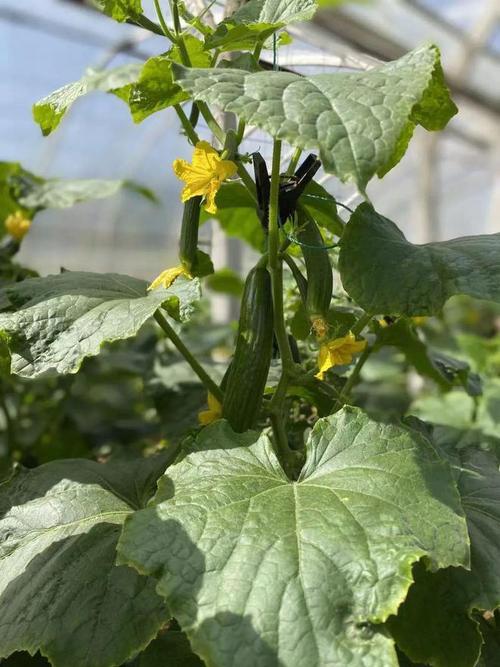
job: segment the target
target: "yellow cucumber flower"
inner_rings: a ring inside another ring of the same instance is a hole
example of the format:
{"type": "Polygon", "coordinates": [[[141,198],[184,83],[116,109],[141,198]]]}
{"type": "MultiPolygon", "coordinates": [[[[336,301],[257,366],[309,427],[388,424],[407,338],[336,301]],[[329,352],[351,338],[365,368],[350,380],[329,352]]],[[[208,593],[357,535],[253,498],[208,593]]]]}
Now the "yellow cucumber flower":
{"type": "Polygon", "coordinates": [[[9,215],[5,220],[4,224],[7,231],[16,241],[21,241],[30,229],[32,222],[29,218],[26,218],[22,212],[19,210],[14,213],[9,215]]]}
{"type": "Polygon", "coordinates": [[[173,164],[173,168],[177,177],[185,182],[185,186],[181,194],[182,203],[195,196],[205,196],[204,208],[207,212],[213,214],[217,212],[215,197],[223,182],[236,174],[237,166],[234,162],[222,159],[217,151],[207,141],[199,141],[195,147],[191,164],[181,159],[176,159],[173,164]]]}
{"type": "Polygon", "coordinates": [[[162,287],[166,288],[170,287],[175,280],[181,275],[191,278],[191,276],[185,268],[181,265],[174,267],[170,268],[163,271],[152,281],[148,288],[149,291],[158,287],[162,287]]]}
{"type": "Polygon", "coordinates": [[[209,392],[207,396],[208,410],[202,411],[198,414],[198,419],[200,424],[205,426],[221,418],[222,416],[222,406],[216,398],[209,392]]]}
{"type": "Polygon", "coordinates": [[[364,340],[357,341],[353,333],[349,332],[346,336],[328,341],[321,345],[318,356],[318,366],[320,370],[315,377],[323,381],[326,371],[335,366],[342,365],[347,365],[351,363],[354,355],[362,351],[366,346],[367,342],[364,340]]]}

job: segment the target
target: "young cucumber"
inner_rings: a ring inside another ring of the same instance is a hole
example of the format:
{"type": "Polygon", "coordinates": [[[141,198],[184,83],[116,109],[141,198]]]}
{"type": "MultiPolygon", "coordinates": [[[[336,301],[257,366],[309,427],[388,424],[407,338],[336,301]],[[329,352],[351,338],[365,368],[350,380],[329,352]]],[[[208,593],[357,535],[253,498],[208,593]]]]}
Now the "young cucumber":
{"type": "Polygon", "coordinates": [[[237,341],[234,355],[227,378],[223,408],[223,417],[227,419],[235,432],[242,432],[253,427],[258,417],[261,406],[272,355],[273,329],[273,315],[272,296],[270,275],[265,267],[257,265],[248,273],[242,298],[237,341]]]}
{"type": "Polygon", "coordinates": [[[198,244],[198,236],[200,213],[201,197],[193,197],[184,203],[184,209],[181,228],[179,248],[179,257],[183,265],[188,272],[193,273],[196,263],[198,244]]]}
{"type": "Polygon", "coordinates": [[[299,223],[300,231],[297,236],[302,245],[302,251],[307,273],[307,283],[306,310],[314,332],[321,338],[326,332],[328,312],[333,292],[333,274],[330,259],[327,251],[324,247],[324,242],[318,226],[312,218],[299,212],[299,223]]]}

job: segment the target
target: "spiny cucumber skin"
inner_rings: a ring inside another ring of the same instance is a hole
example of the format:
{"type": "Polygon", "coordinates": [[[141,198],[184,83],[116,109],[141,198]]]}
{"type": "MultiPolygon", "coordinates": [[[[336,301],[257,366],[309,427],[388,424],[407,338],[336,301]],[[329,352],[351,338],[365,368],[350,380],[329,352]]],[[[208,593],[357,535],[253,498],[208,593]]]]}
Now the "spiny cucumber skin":
{"type": "Polygon", "coordinates": [[[243,293],[236,347],[228,376],[223,407],[223,417],[227,419],[234,431],[243,432],[254,426],[259,414],[272,356],[273,326],[273,313],[271,281],[267,268],[256,266],[248,275],[243,293]]]}
{"type": "Polygon", "coordinates": [[[305,219],[300,221],[302,228],[298,235],[299,240],[303,243],[302,249],[307,275],[307,288],[306,309],[309,319],[313,322],[320,318],[326,320],[333,292],[333,271],[327,250],[323,250],[324,242],[318,227],[312,219],[305,219]]]}

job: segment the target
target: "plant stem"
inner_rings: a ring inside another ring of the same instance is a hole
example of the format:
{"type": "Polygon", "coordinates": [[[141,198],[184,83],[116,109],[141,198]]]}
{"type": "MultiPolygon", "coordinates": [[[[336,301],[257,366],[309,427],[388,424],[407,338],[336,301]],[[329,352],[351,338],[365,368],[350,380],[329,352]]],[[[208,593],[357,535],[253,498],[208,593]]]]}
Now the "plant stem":
{"type": "Polygon", "coordinates": [[[341,408],[342,406],[346,404],[350,396],[352,389],[359,378],[360,373],[363,367],[373,350],[373,346],[367,346],[360,356],[339,397],[338,402],[338,407],[333,411],[335,412],[341,408]]]}
{"type": "Polygon", "coordinates": [[[225,142],[225,133],[213,115],[208,106],[205,102],[197,101],[197,104],[201,113],[213,135],[217,138],[223,146],[225,142]]]}
{"type": "Polygon", "coordinates": [[[299,160],[302,153],[302,149],[298,148],[296,148],[293,154],[288,167],[286,173],[288,176],[292,176],[294,173],[296,169],[299,160]]]}
{"type": "Polygon", "coordinates": [[[154,4],[156,13],[163,33],[172,43],[176,43],[177,41],[175,36],[169,28],[164,18],[159,1],[160,0],[154,0],[154,4]]]}
{"type": "Polygon", "coordinates": [[[194,128],[189,119],[182,108],[181,104],[175,104],[174,108],[180,120],[187,137],[188,137],[192,144],[195,145],[199,142],[199,138],[194,128]]]}
{"type": "Polygon", "coordinates": [[[223,395],[222,391],[188,349],[170,324],[159,310],[154,315],[156,321],[194,371],[210,393],[221,403],[223,402],[223,395]]]}
{"type": "MultiPolygon", "coordinates": [[[[223,146],[225,142],[225,133],[213,115],[208,106],[205,102],[197,101],[196,104],[199,110],[206,122],[213,135],[217,138],[223,146]]],[[[191,61],[184,40],[182,33],[177,32],[175,39],[178,46],[183,65],[187,67],[191,67],[191,61]]],[[[173,6],[176,7],[176,0],[173,0],[173,6]]],[[[177,22],[178,20],[178,12],[177,14],[177,22]]]]}
{"type": "Polygon", "coordinates": [[[283,284],[282,259],[280,255],[280,243],[278,218],[279,212],[278,198],[279,194],[281,146],[281,141],[275,139],[274,143],[270,195],[268,249],[268,269],[271,276],[274,316],[274,325],[284,371],[287,373],[294,365],[284,321],[283,296],[283,284]]]}
{"type": "Polygon", "coordinates": [[[289,379],[294,370],[294,363],[289,343],[285,325],[283,303],[283,282],[282,257],[280,253],[279,214],[279,198],[281,143],[278,139],[274,141],[270,192],[268,248],[268,270],[271,276],[274,328],[280,353],[282,365],[282,374],[270,406],[270,416],[278,455],[287,473],[293,472],[295,460],[294,454],[290,448],[284,424],[283,413],[289,379]]]}
{"type": "Polygon", "coordinates": [[[263,42],[261,41],[259,41],[256,45],[254,50],[253,55],[256,61],[259,62],[260,57],[263,46],[263,42]]]}
{"type": "Polygon", "coordinates": [[[289,444],[284,422],[284,410],[288,381],[288,375],[283,368],[281,377],[271,402],[269,414],[276,447],[276,452],[281,462],[286,473],[292,478],[296,461],[296,457],[290,447],[289,444]]]}
{"type": "Polygon", "coordinates": [[[178,8],[177,0],[170,0],[170,7],[173,20],[174,24],[174,29],[177,37],[181,32],[181,27],[178,8]]]}
{"type": "Polygon", "coordinates": [[[256,191],[256,187],[254,182],[252,178],[248,172],[240,162],[238,165],[238,174],[249,193],[257,204],[256,191]]]}
{"type": "Polygon", "coordinates": [[[128,23],[132,25],[137,25],[153,33],[161,36],[165,35],[164,31],[161,26],[152,21],[142,14],[137,16],[132,19],[127,20],[127,24],[128,23]]]}
{"type": "Polygon", "coordinates": [[[369,313],[364,313],[353,326],[351,330],[354,335],[360,334],[365,327],[372,319],[372,315],[368,314],[369,313]]]}
{"type": "Polygon", "coordinates": [[[243,119],[239,119],[238,123],[237,132],[237,139],[238,145],[241,143],[244,137],[245,128],[246,124],[244,120],[243,119]]]}
{"type": "MultiPolygon", "coordinates": [[[[184,40],[182,33],[180,31],[180,24],[177,4],[176,0],[173,0],[171,5],[176,33],[172,40],[178,45],[181,58],[183,65],[187,67],[191,66],[190,58],[184,40]]],[[[206,122],[213,135],[224,145],[225,141],[225,133],[216,120],[206,103],[197,100],[196,104],[199,110],[206,122]]],[[[179,113],[178,109],[179,105],[175,105],[174,107],[178,115],[185,130],[187,131],[186,118],[184,113],[184,119],[179,113]]],[[[162,15],[159,5],[159,0],[154,0],[159,19],[162,15]]],[[[190,123],[190,128],[194,133],[194,129],[190,123]]]]}

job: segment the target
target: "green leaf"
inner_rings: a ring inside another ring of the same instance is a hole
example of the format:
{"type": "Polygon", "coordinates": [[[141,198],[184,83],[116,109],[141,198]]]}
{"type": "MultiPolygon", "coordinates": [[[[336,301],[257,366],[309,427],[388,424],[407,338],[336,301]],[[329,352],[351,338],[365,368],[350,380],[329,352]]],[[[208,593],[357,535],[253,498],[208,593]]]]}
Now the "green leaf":
{"type": "Polygon", "coordinates": [[[204,667],[204,664],[192,651],[186,636],[183,632],[170,630],[154,640],[138,658],[137,667],[204,667]]]}
{"type": "Polygon", "coordinates": [[[287,395],[302,398],[317,408],[317,413],[321,417],[331,414],[335,403],[338,399],[342,388],[345,383],[344,379],[335,376],[331,382],[320,381],[310,374],[304,374],[295,376],[287,389],[287,395]]]}
{"type": "MultiPolygon", "coordinates": [[[[202,68],[209,67],[212,61],[213,56],[205,50],[205,46],[203,42],[192,35],[186,34],[184,37],[184,45],[189,57],[190,62],[192,67],[202,68]]],[[[169,52],[169,55],[172,61],[176,63],[182,64],[183,58],[181,51],[178,46],[174,46],[169,52]]]]}
{"type": "Polygon", "coordinates": [[[469,429],[473,427],[473,417],[476,410],[473,399],[463,391],[455,390],[445,394],[431,395],[424,395],[417,398],[413,403],[411,407],[411,414],[431,423],[435,424],[451,426],[461,429],[469,429]]]}
{"type": "MultiPolygon", "coordinates": [[[[165,364],[156,361],[153,374],[148,378],[147,390],[154,402],[162,424],[162,435],[167,438],[169,442],[178,442],[184,439],[189,431],[198,426],[198,412],[207,409],[207,391],[189,365],[183,360],[179,362],[176,356],[165,364]]],[[[203,350],[187,336],[186,342],[192,354],[198,357],[211,377],[219,384],[222,379],[226,368],[225,364],[216,364],[207,356],[208,350],[203,350]]],[[[211,341],[217,341],[217,337],[203,329],[203,342],[208,347],[211,341]]]]}
{"type": "Polygon", "coordinates": [[[500,336],[496,336],[492,338],[486,338],[470,333],[461,333],[456,336],[456,340],[460,349],[471,361],[478,372],[489,374],[493,376],[500,376],[500,336]]]}
{"type": "MultiPolygon", "coordinates": [[[[169,53],[151,58],[144,64],[137,81],[131,85],[128,101],[134,122],[139,123],[152,114],[163,109],[186,101],[189,97],[172,78],[172,61],[178,62],[180,58],[178,47],[174,47],[169,53]]],[[[208,67],[211,62],[211,55],[203,50],[203,43],[189,34],[185,39],[185,44],[193,66],[200,67],[208,67]]]]}
{"type": "Polygon", "coordinates": [[[255,46],[264,42],[275,33],[280,26],[260,23],[236,24],[231,21],[231,18],[219,24],[214,32],[206,37],[205,46],[207,50],[214,49],[222,49],[226,51],[253,50],[255,46]]]}
{"type": "Polygon", "coordinates": [[[57,128],[63,117],[78,98],[90,92],[97,91],[112,92],[123,98],[123,90],[136,80],[141,70],[141,64],[132,63],[108,70],[89,70],[79,81],[65,85],[33,105],[33,118],[39,124],[43,134],[48,135],[57,128]]]}
{"type": "Polygon", "coordinates": [[[481,299],[500,302],[500,234],[484,235],[459,238],[443,242],[415,245],[407,241],[403,234],[393,222],[377,213],[370,204],[362,203],[356,210],[346,226],[341,242],[339,268],[343,285],[350,297],[369,313],[378,314],[430,315],[439,313],[447,300],[453,295],[464,294],[481,299]]]}
{"type": "Polygon", "coordinates": [[[130,88],[129,101],[130,110],[134,123],[139,123],[152,114],[175,104],[179,104],[187,99],[187,95],[181,89],[172,79],[172,62],[167,56],[155,56],[147,60],[141,71],[137,83],[132,84],[130,88]]]}
{"type": "Polygon", "coordinates": [[[251,432],[236,435],[223,420],[203,430],[186,455],[160,481],[157,495],[149,508],[135,514],[126,524],[119,545],[120,560],[159,577],[158,591],[167,598],[169,607],[190,639],[194,651],[209,664],[219,667],[330,665],[392,667],[398,664],[392,641],[370,624],[384,621],[401,603],[411,582],[411,564],[426,555],[434,567],[468,564],[468,541],[458,496],[449,470],[426,439],[415,431],[402,426],[377,424],[356,408],[344,408],[341,412],[317,422],[307,445],[308,459],[297,482],[290,482],[282,471],[268,437],[251,432]]]}
{"type": "Polygon", "coordinates": [[[78,203],[90,200],[104,198],[114,195],[122,188],[128,188],[154,201],[156,197],[147,189],[125,180],[79,179],[74,180],[56,179],[43,180],[38,178],[38,182],[31,183],[23,189],[23,193],[18,200],[24,207],[40,209],[53,208],[66,208],[71,207],[78,203]]]}
{"type": "Polygon", "coordinates": [[[233,68],[245,70],[251,72],[259,71],[261,69],[257,60],[252,53],[243,52],[236,55],[230,59],[222,59],[217,62],[217,67],[222,68],[233,68]]]}
{"type": "Polygon", "coordinates": [[[208,254],[198,249],[196,251],[196,255],[191,267],[190,274],[191,276],[201,278],[208,276],[214,273],[214,268],[213,263],[211,258],[208,254]]]}
{"type": "Polygon", "coordinates": [[[500,662],[500,612],[497,610],[492,618],[487,620],[483,618],[480,619],[481,627],[484,643],[480,660],[477,667],[496,667],[500,662]]]}
{"type": "Polygon", "coordinates": [[[35,468],[18,470],[12,478],[0,486],[0,507],[2,514],[0,522],[0,613],[2,620],[0,655],[4,658],[16,650],[39,651],[56,667],[87,667],[91,665],[110,667],[120,664],[147,645],[170,616],[165,604],[155,592],[154,581],[139,575],[133,569],[115,565],[116,544],[125,518],[146,503],[154,490],[156,480],[167,464],[167,456],[117,464],[100,464],[79,459],[58,461],[35,468]]]}
{"type": "Polygon", "coordinates": [[[45,179],[25,170],[19,163],[12,163],[0,162],[0,220],[4,220],[9,214],[19,210],[27,216],[32,218],[37,211],[48,208],[67,208],[84,201],[112,196],[122,188],[127,188],[156,203],[156,196],[148,189],[134,182],[126,180],[68,179],[45,179]]]}
{"type": "Polygon", "coordinates": [[[238,50],[251,50],[258,44],[263,43],[275,32],[280,28],[293,22],[309,20],[314,14],[317,8],[317,0],[251,0],[244,4],[228,18],[218,25],[214,33],[206,37],[206,49],[221,48],[227,51],[238,50]]]}
{"type": "Polygon", "coordinates": [[[474,667],[480,655],[482,640],[478,625],[469,615],[469,599],[466,588],[460,585],[468,573],[458,568],[447,568],[433,573],[426,570],[421,562],[414,566],[414,582],[410,588],[407,597],[398,610],[397,616],[391,616],[386,624],[398,645],[413,661],[436,667],[474,667]]]}
{"type": "Polygon", "coordinates": [[[199,298],[199,284],[197,280],[188,281],[180,278],[168,289],[160,288],[147,292],[147,281],[117,274],[97,274],[82,272],[65,272],[61,274],[27,280],[4,289],[3,293],[17,311],[0,314],[0,328],[10,336],[9,344],[12,357],[11,372],[26,377],[34,377],[44,374],[61,374],[77,372],[84,358],[97,355],[105,342],[110,342],[134,336],[140,328],[162,304],[168,310],[170,315],[182,320],[187,319],[192,309],[192,303],[199,298]]]}
{"type": "Polygon", "coordinates": [[[434,573],[426,572],[422,563],[415,567],[415,584],[410,588],[407,598],[398,611],[397,617],[389,619],[388,626],[399,645],[412,660],[439,667],[475,667],[481,647],[481,635],[476,621],[471,618],[472,610],[494,610],[500,603],[500,581],[497,565],[500,555],[500,475],[497,456],[482,437],[470,431],[463,433],[451,428],[435,428],[433,438],[441,454],[451,462],[466,517],[471,546],[471,572],[458,568],[450,568],[434,573]]]}
{"type": "Polygon", "coordinates": [[[228,18],[233,24],[264,24],[283,25],[300,21],[306,21],[312,18],[317,8],[317,0],[250,0],[228,18]]]}
{"type": "Polygon", "coordinates": [[[142,13],[142,9],[141,0],[92,0],[101,10],[101,11],[117,21],[124,22],[131,18],[133,18],[142,13]]]}
{"type": "Polygon", "coordinates": [[[470,607],[485,610],[490,610],[500,606],[500,575],[497,564],[500,560],[500,475],[497,456],[490,451],[482,451],[480,438],[477,445],[456,450],[453,431],[449,436],[447,430],[441,429],[441,436],[435,440],[440,448],[447,453],[454,465],[458,487],[466,517],[471,546],[470,598],[470,607]]]}
{"type": "MultiPolygon", "coordinates": [[[[150,58],[142,68],[138,81],[130,86],[129,104],[134,122],[140,122],[153,113],[168,107],[185,101],[189,96],[173,81],[171,68],[172,62],[183,62],[179,49],[176,45],[166,54],[150,58]]],[[[192,65],[198,67],[208,67],[211,62],[211,55],[204,51],[203,43],[191,35],[185,35],[184,43],[192,65]]]]}
{"type": "Polygon", "coordinates": [[[362,191],[375,174],[383,177],[403,156],[416,124],[431,130],[441,130],[457,111],[445,86],[437,47],[431,45],[416,49],[398,60],[366,72],[320,74],[308,77],[286,72],[268,72],[248,73],[241,70],[190,69],[177,65],[173,66],[174,79],[194,98],[235,113],[242,119],[295,146],[306,150],[317,146],[325,171],[336,174],[342,181],[354,181],[362,191]]]}
{"type": "Polygon", "coordinates": [[[1,662],[2,667],[50,667],[50,663],[38,653],[32,657],[26,652],[17,652],[1,662]]]}
{"type": "Polygon", "coordinates": [[[468,364],[432,350],[428,346],[419,336],[412,325],[406,319],[400,319],[396,322],[377,331],[376,349],[389,345],[397,347],[405,356],[408,362],[422,375],[430,378],[445,390],[457,385],[462,386],[472,396],[481,395],[481,381],[478,375],[471,372],[468,364]]]}
{"type": "Polygon", "coordinates": [[[231,295],[231,296],[240,297],[243,292],[244,283],[239,275],[231,269],[227,268],[223,268],[208,276],[205,284],[209,289],[213,291],[231,295]]]}
{"type": "Polygon", "coordinates": [[[339,216],[337,210],[337,206],[335,198],[330,195],[326,189],[317,182],[313,181],[309,183],[300,199],[300,201],[319,226],[336,235],[341,236],[343,232],[344,225],[339,216]]]}

